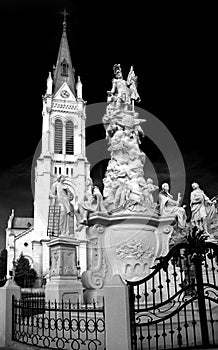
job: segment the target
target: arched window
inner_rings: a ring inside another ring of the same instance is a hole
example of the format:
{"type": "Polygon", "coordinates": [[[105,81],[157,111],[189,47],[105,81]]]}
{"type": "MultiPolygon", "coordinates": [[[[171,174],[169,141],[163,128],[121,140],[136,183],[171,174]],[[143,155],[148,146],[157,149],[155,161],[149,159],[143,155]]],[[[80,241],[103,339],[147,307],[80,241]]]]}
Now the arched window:
{"type": "Polygon", "coordinates": [[[71,155],[75,154],[74,153],[74,126],[72,121],[67,121],[66,126],[66,154],[71,155]]]}
{"type": "Polygon", "coordinates": [[[61,64],[61,74],[62,76],[66,76],[67,78],[68,74],[68,64],[66,60],[64,59],[61,64]]]}
{"type": "Polygon", "coordinates": [[[54,153],[58,154],[62,154],[63,152],[63,144],[62,146],[63,138],[63,125],[61,120],[59,119],[58,118],[55,122],[55,129],[54,146],[54,153]]]}

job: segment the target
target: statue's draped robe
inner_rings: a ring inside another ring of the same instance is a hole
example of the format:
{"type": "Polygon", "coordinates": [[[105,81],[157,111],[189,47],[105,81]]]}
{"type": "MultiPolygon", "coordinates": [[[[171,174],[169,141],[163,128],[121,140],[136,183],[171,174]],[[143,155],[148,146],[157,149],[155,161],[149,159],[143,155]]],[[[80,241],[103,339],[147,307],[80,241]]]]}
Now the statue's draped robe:
{"type": "Polygon", "coordinates": [[[61,235],[63,235],[68,236],[70,232],[69,231],[69,215],[71,212],[71,206],[68,193],[68,187],[62,183],[58,182],[52,186],[51,191],[52,196],[55,196],[55,205],[60,207],[59,231],[61,235]]]}
{"type": "Polygon", "coordinates": [[[173,201],[173,196],[168,193],[164,192],[160,192],[159,197],[160,210],[160,214],[163,216],[173,216],[177,217],[178,221],[178,225],[181,229],[185,228],[186,224],[186,218],[187,220],[186,214],[184,208],[180,207],[176,205],[174,199],[173,201]]]}
{"type": "Polygon", "coordinates": [[[205,221],[205,220],[209,221],[212,219],[216,212],[215,205],[211,204],[213,205],[208,204],[209,200],[209,199],[201,189],[196,189],[192,191],[191,196],[191,204],[190,202],[191,208],[192,216],[191,220],[193,225],[198,226],[199,222],[201,221],[205,221]]]}
{"type": "Polygon", "coordinates": [[[125,80],[123,79],[115,79],[117,78],[113,79],[113,84],[112,91],[111,91],[113,94],[117,92],[117,97],[118,101],[123,102],[130,103],[130,91],[125,80]]]}

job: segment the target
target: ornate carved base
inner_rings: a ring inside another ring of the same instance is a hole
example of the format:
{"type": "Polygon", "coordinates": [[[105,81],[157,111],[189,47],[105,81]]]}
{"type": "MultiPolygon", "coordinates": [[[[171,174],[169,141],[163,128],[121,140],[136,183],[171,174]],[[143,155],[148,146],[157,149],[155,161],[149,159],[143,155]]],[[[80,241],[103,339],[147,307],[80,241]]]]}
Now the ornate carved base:
{"type": "Polygon", "coordinates": [[[147,217],[145,215],[137,213],[131,214],[124,214],[109,216],[102,215],[99,213],[90,216],[89,223],[90,227],[88,233],[88,271],[84,272],[82,276],[82,283],[85,288],[91,290],[101,290],[106,282],[109,282],[115,275],[119,275],[123,280],[134,281],[140,280],[144,278],[152,272],[151,268],[155,265],[155,261],[158,257],[166,255],[169,250],[169,241],[172,234],[175,221],[171,216],[171,218],[147,217]]]}
{"type": "Polygon", "coordinates": [[[68,301],[74,302],[81,301],[83,292],[82,283],[78,280],[77,259],[77,247],[80,243],[76,240],[68,237],[63,237],[59,236],[59,237],[52,240],[47,244],[50,248],[50,279],[45,288],[46,300],[61,302],[70,302],[68,301]]]}

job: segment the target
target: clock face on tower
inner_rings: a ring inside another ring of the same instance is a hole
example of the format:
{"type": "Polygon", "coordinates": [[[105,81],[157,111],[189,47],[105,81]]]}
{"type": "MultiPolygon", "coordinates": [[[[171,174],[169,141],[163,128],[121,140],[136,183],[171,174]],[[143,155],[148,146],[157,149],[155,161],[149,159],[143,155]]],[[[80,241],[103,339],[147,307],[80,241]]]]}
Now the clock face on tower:
{"type": "Polygon", "coordinates": [[[70,94],[69,93],[67,90],[62,90],[61,92],[61,96],[64,98],[69,98],[70,94]]]}

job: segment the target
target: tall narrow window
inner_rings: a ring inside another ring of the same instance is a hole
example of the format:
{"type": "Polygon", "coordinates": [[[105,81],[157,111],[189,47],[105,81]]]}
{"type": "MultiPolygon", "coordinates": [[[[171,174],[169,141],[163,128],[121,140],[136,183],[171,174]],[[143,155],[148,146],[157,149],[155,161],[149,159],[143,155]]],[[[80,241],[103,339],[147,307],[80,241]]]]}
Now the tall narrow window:
{"type": "Polygon", "coordinates": [[[58,118],[55,122],[55,130],[54,147],[54,152],[57,154],[62,154],[63,152],[63,147],[62,143],[63,141],[63,125],[61,120],[59,119],[58,118]]]}
{"type": "Polygon", "coordinates": [[[67,121],[66,126],[66,154],[71,155],[75,154],[74,153],[74,126],[72,121],[67,121]]]}
{"type": "Polygon", "coordinates": [[[68,64],[66,60],[64,59],[61,64],[61,74],[62,76],[66,76],[67,78],[68,74],[68,64]]]}

